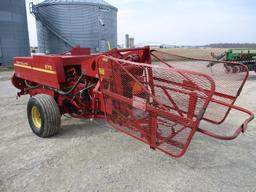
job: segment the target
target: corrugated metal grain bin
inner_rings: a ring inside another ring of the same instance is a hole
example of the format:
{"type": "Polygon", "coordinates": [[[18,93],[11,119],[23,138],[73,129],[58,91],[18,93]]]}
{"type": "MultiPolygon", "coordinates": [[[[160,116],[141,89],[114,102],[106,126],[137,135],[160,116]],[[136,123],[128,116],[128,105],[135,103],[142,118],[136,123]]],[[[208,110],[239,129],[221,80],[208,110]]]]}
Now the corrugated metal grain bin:
{"type": "Polygon", "coordinates": [[[25,0],[1,0],[0,3],[0,64],[5,65],[12,65],[12,58],[15,56],[26,56],[30,55],[29,40],[28,35],[27,20],[26,13],[25,0]]]}
{"type": "Polygon", "coordinates": [[[46,0],[36,5],[31,4],[31,11],[34,15],[37,21],[37,30],[39,51],[45,53],[63,53],[78,45],[90,48],[92,52],[102,52],[108,50],[108,41],[112,47],[117,47],[117,9],[103,0],[46,0]]]}

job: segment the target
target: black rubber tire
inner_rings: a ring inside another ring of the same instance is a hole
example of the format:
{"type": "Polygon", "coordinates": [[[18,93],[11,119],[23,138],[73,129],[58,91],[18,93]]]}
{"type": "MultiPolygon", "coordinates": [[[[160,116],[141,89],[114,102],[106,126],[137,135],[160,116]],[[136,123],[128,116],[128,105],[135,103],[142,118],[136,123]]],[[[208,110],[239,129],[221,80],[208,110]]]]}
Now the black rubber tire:
{"type": "Polygon", "coordinates": [[[44,94],[40,94],[30,98],[27,107],[27,115],[28,121],[33,132],[35,134],[40,137],[45,138],[50,137],[55,135],[59,132],[61,125],[61,116],[59,108],[53,97],[44,94]],[[39,128],[36,127],[32,119],[32,110],[33,106],[37,107],[38,110],[40,114],[41,122],[41,127],[39,128]]]}

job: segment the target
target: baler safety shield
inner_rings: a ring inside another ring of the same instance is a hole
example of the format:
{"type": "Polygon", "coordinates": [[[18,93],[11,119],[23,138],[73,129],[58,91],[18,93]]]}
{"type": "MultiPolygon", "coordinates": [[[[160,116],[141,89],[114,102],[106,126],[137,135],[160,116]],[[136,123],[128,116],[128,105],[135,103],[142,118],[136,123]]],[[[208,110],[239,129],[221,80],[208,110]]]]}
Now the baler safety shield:
{"type": "Polygon", "coordinates": [[[110,57],[102,56],[98,61],[99,69],[104,69],[111,72],[105,75],[99,71],[101,92],[103,93],[104,97],[106,111],[111,111],[111,113],[105,112],[107,121],[115,128],[133,137],[150,145],[151,148],[160,150],[174,157],[180,157],[185,153],[198,126],[215,91],[215,84],[211,77],[204,74],[186,70],[182,70],[164,67],[155,65],[138,63],[117,59],[110,57]]]}

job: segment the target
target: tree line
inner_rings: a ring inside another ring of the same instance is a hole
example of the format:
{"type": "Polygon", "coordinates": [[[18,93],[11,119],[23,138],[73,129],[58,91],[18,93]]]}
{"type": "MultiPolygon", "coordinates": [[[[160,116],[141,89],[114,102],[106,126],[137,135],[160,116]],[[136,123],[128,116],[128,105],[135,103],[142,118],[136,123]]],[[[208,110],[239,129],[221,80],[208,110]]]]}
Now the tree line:
{"type": "Polygon", "coordinates": [[[205,47],[216,48],[251,48],[256,49],[256,43],[213,43],[215,44],[210,44],[205,46],[205,47]]]}

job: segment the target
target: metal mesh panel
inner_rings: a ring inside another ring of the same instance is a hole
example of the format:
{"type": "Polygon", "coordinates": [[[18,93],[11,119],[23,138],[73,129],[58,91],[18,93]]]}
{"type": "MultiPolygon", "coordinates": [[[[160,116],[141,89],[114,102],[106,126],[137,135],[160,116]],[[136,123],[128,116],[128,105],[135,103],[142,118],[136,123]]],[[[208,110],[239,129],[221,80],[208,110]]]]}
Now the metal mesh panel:
{"type": "Polygon", "coordinates": [[[136,63],[105,57],[99,60],[99,74],[101,81],[101,90],[104,96],[105,106],[105,114],[107,119],[115,128],[124,132],[142,141],[147,143],[153,148],[157,148],[173,156],[178,157],[182,156],[185,152],[195,132],[207,106],[214,92],[214,82],[209,76],[194,72],[136,63]]]}
{"type": "Polygon", "coordinates": [[[230,110],[230,107],[215,102],[214,100],[220,101],[230,105],[234,104],[234,103],[239,95],[242,88],[248,76],[248,71],[245,65],[234,63],[230,63],[218,61],[214,62],[205,60],[198,60],[194,59],[170,54],[158,51],[153,51],[152,55],[155,61],[159,61],[160,58],[162,62],[166,62],[166,64],[155,62],[156,65],[168,65],[171,67],[178,69],[184,69],[196,71],[209,75],[214,81],[216,85],[216,89],[213,98],[210,103],[204,116],[204,120],[217,124],[224,122],[230,110]]]}

